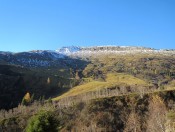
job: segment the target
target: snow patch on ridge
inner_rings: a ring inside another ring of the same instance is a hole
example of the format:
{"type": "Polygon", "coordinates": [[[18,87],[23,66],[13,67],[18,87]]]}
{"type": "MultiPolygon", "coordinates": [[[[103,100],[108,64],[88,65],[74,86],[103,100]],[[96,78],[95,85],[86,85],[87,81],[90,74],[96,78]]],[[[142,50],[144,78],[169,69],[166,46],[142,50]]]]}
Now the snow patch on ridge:
{"type": "Polygon", "coordinates": [[[66,47],[63,47],[55,51],[62,54],[66,54],[66,55],[80,51],[82,49],[78,46],[70,46],[66,47]]]}

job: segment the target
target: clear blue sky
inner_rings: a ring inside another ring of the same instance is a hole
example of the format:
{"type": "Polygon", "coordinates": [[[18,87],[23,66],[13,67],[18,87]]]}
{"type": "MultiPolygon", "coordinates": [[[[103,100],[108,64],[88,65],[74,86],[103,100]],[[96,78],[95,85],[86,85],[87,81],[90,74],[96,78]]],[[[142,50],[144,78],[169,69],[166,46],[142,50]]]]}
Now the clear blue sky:
{"type": "Polygon", "coordinates": [[[175,0],[0,0],[0,51],[26,51],[36,49],[46,49],[53,50],[65,46],[75,45],[82,46],[105,45],[117,45],[140,46],[159,48],[175,48],[175,0]]]}

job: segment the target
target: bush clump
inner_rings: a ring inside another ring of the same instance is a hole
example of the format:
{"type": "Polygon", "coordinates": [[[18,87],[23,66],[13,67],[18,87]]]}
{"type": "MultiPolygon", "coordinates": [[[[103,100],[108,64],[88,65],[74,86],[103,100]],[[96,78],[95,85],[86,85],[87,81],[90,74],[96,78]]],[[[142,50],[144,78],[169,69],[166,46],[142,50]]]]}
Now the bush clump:
{"type": "Polygon", "coordinates": [[[26,128],[26,132],[58,132],[58,128],[59,124],[58,120],[57,120],[52,112],[48,111],[43,111],[38,114],[34,116],[30,119],[28,124],[26,128]]]}

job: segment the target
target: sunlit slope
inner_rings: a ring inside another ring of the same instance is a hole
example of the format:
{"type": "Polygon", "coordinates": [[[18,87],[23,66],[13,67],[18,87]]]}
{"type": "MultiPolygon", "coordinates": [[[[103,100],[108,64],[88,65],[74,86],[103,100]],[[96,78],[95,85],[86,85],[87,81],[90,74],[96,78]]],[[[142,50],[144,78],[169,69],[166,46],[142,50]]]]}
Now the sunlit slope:
{"type": "Polygon", "coordinates": [[[114,74],[110,73],[111,74],[107,74],[106,81],[102,82],[104,81],[92,81],[85,84],[80,85],[75,87],[71,89],[67,92],[64,94],[53,99],[54,100],[58,100],[65,97],[72,96],[76,96],[76,95],[88,92],[97,90],[105,88],[109,88],[114,87],[114,86],[123,84],[130,85],[144,86],[148,86],[149,84],[142,80],[131,75],[126,74],[122,73],[118,73],[114,74]]]}
{"type": "Polygon", "coordinates": [[[173,80],[168,83],[169,84],[164,85],[164,87],[163,88],[167,90],[174,90],[175,88],[175,80],[173,80]]]}

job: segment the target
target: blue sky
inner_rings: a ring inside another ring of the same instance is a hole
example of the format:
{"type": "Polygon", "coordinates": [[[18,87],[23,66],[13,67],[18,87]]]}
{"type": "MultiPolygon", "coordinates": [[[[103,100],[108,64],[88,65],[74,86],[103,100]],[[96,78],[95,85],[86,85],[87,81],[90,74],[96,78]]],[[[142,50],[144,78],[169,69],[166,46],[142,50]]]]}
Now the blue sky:
{"type": "Polygon", "coordinates": [[[76,45],[81,46],[106,45],[117,45],[138,46],[142,46],[156,48],[175,48],[175,0],[0,0],[0,51],[25,51],[37,49],[45,50],[44,49],[54,50],[64,46],[76,45]]]}

